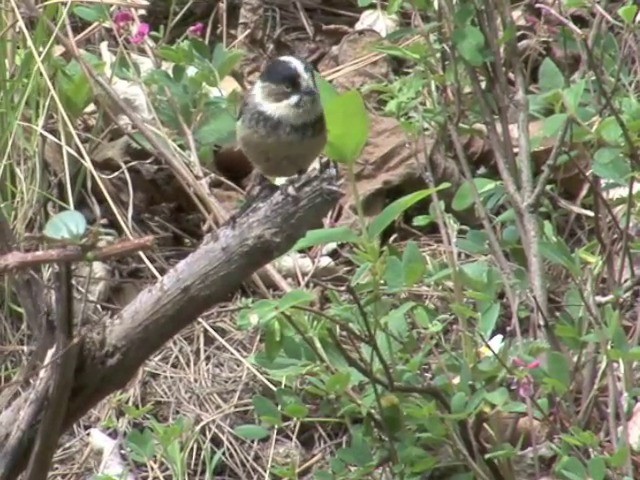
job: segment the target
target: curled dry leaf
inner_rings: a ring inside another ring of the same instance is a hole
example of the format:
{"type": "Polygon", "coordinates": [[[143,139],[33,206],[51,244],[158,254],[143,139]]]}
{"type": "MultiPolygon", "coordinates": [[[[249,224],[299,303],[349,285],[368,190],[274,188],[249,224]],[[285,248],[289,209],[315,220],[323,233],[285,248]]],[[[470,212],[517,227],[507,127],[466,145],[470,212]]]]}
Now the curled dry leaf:
{"type": "Polygon", "coordinates": [[[119,453],[119,446],[117,441],[112,439],[97,428],[93,428],[89,430],[89,442],[93,450],[102,454],[102,459],[97,474],[91,478],[96,478],[101,475],[106,476],[110,476],[114,478],[130,480],[136,480],[136,476],[130,472],[125,461],[119,453]]]}
{"type": "MultiPolygon", "coordinates": [[[[634,407],[632,415],[628,422],[627,440],[632,450],[636,452],[640,451],[640,401],[634,407]]],[[[618,433],[621,434],[621,426],[618,433]]]]}
{"type": "Polygon", "coordinates": [[[94,304],[104,302],[109,296],[112,277],[111,267],[105,263],[97,260],[93,262],[81,262],[74,265],[74,283],[77,290],[76,294],[78,298],[82,299],[86,296],[89,302],[94,304]]]}
{"type": "Polygon", "coordinates": [[[375,8],[363,11],[360,17],[353,28],[357,31],[371,29],[378,33],[381,37],[385,37],[390,33],[398,29],[399,25],[399,19],[397,15],[391,15],[380,8],[375,8]]]}
{"type": "Polygon", "coordinates": [[[295,277],[298,273],[305,277],[311,275],[313,279],[324,278],[335,275],[339,273],[339,269],[331,257],[324,255],[320,256],[317,260],[313,259],[307,254],[294,252],[285,255],[274,261],[275,268],[285,277],[291,278],[295,277]]]}

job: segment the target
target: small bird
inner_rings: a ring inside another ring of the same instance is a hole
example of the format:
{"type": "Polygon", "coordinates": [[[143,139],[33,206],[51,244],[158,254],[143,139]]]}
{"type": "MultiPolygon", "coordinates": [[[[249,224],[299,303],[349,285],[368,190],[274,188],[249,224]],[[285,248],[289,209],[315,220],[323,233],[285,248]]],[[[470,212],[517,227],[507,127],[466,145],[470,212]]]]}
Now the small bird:
{"type": "Polygon", "coordinates": [[[306,62],[294,56],[281,56],[268,62],[257,81],[247,96],[241,108],[237,126],[237,138],[239,146],[259,173],[266,177],[289,177],[304,173],[321,152],[327,141],[327,133],[324,113],[312,67],[306,62]]]}

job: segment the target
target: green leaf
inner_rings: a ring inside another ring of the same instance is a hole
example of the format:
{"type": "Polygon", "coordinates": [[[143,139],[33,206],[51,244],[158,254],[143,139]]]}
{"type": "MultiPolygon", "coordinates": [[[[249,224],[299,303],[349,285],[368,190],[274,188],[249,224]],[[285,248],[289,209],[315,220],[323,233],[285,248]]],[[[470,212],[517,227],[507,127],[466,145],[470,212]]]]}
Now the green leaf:
{"type": "Polygon", "coordinates": [[[285,311],[295,306],[309,304],[316,300],[316,295],[306,290],[298,289],[287,292],[284,296],[277,300],[277,307],[279,311],[285,311]]]}
{"type": "Polygon", "coordinates": [[[282,419],[281,414],[274,402],[268,398],[261,395],[255,395],[252,400],[254,407],[254,409],[259,418],[264,422],[273,425],[282,425],[282,419]]]}
{"type": "Polygon", "coordinates": [[[625,442],[620,442],[617,449],[614,454],[609,457],[609,463],[612,468],[622,468],[627,461],[630,455],[630,450],[629,445],[625,442]]]}
{"type": "Polygon", "coordinates": [[[512,246],[521,245],[520,240],[520,234],[518,229],[516,225],[509,225],[502,231],[502,239],[505,244],[512,246]]]}
{"type": "Polygon", "coordinates": [[[420,190],[407,195],[393,202],[389,205],[378,215],[374,219],[368,227],[367,232],[370,237],[374,238],[378,236],[406,210],[419,201],[436,192],[449,187],[450,183],[443,183],[437,187],[429,189],[420,190]]]}
{"type": "Polygon", "coordinates": [[[623,137],[622,129],[614,116],[610,116],[602,120],[598,126],[596,130],[597,134],[607,143],[611,145],[620,145],[622,141],[623,137]]]}
{"type": "Polygon", "coordinates": [[[467,402],[467,397],[466,393],[462,391],[457,391],[454,395],[451,400],[451,412],[455,414],[456,413],[464,412],[467,402]]]}
{"type": "Polygon", "coordinates": [[[73,13],[78,17],[88,22],[96,22],[101,23],[106,21],[110,19],[109,11],[106,5],[99,4],[95,4],[91,6],[81,5],[76,5],[72,7],[73,13]]]}
{"type": "Polygon", "coordinates": [[[401,289],[404,285],[404,275],[403,266],[400,260],[396,256],[392,256],[387,259],[386,266],[384,273],[384,279],[388,287],[392,290],[396,290],[401,289]]]}
{"type": "Polygon", "coordinates": [[[267,322],[264,326],[264,351],[266,356],[273,361],[282,350],[283,338],[280,323],[276,321],[274,322],[267,322]]]}
{"type": "Polygon", "coordinates": [[[595,152],[592,169],[594,174],[603,179],[612,181],[622,185],[626,185],[628,177],[632,174],[630,163],[628,159],[620,149],[611,147],[604,147],[599,149],[595,152]]]}
{"type": "Polygon", "coordinates": [[[562,92],[564,104],[568,112],[573,115],[577,115],[578,108],[582,99],[586,85],[586,80],[582,79],[569,87],[562,92]]]}
{"type": "Polygon", "coordinates": [[[582,464],[577,458],[573,457],[564,457],[559,463],[557,469],[558,473],[562,474],[566,478],[570,480],[585,480],[588,476],[585,468],[582,464]]]}
{"type": "Polygon", "coordinates": [[[360,467],[364,467],[374,460],[370,448],[366,441],[363,439],[361,434],[354,434],[350,447],[339,449],[337,453],[338,458],[339,458],[346,463],[352,464],[360,467]]]}
{"type": "Polygon", "coordinates": [[[223,108],[217,108],[210,112],[195,130],[194,135],[194,139],[201,145],[214,145],[223,146],[228,145],[234,142],[236,137],[236,118],[227,110],[223,108]]]}
{"type": "Polygon", "coordinates": [[[299,419],[308,417],[309,408],[304,404],[298,395],[292,390],[285,388],[278,388],[276,391],[276,396],[283,412],[288,416],[299,419]]]}
{"type": "Polygon", "coordinates": [[[270,434],[269,430],[261,426],[257,425],[249,424],[241,425],[234,428],[234,433],[238,436],[244,439],[249,440],[261,440],[268,437],[270,434]]]}
{"type": "Polygon", "coordinates": [[[634,4],[629,4],[631,5],[626,5],[619,8],[617,12],[618,14],[623,20],[627,24],[633,24],[638,11],[638,6],[634,4]]]}
{"type": "Polygon", "coordinates": [[[352,90],[329,100],[324,109],[328,133],[327,144],[325,148],[326,155],[332,160],[343,163],[352,163],[356,161],[367,141],[370,127],[370,120],[362,96],[358,91],[352,90]]]}
{"type": "Polygon", "coordinates": [[[132,430],[127,437],[126,441],[126,445],[131,455],[132,460],[143,463],[146,463],[154,459],[156,453],[155,450],[155,443],[152,432],[147,427],[142,431],[136,430],[132,430]]]}
{"type": "Polygon", "coordinates": [[[404,285],[409,287],[414,285],[421,280],[426,270],[426,264],[425,259],[416,242],[410,240],[407,244],[403,253],[402,262],[404,278],[404,285]]]}
{"type": "Polygon", "coordinates": [[[67,210],[59,213],[50,218],[44,228],[44,235],[49,238],[62,240],[62,239],[78,241],[84,235],[87,229],[87,223],[85,218],[79,211],[73,210],[67,210]]]}
{"type": "Polygon", "coordinates": [[[550,138],[556,138],[560,133],[563,128],[569,117],[567,113],[558,113],[548,117],[543,120],[542,125],[541,132],[543,137],[550,138]]]}
{"type": "Polygon", "coordinates": [[[457,50],[463,58],[473,66],[477,67],[482,65],[486,59],[484,54],[485,38],[481,31],[476,27],[470,25],[466,25],[460,28],[456,28],[453,35],[454,44],[457,50]]]}
{"type": "Polygon", "coordinates": [[[545,57],[539,69],[539,87],[542,92],[549,92],[555,90],[564,88],[565,84],[564,76],[562,72],[553,61],[549,57],[545,57]]]}
{"type": "Polygon", "coordinates": [[[333,394],[340,394],[344,392],[348,386],[351,380],[351,375],[349,371],[338,371],[329,377],[326,382],[325,387],[328,393],[333,394]]]}
{"type": "Polygon", "coordinates": [[[462,211],[467,209],[474,203],[473,188],[474,185],[479,194],[487,192],[494,188],[498,184],[495,180],[481,177],[471,179],[471,181],[464,181],[458,189],[452,201],[452,208],[457,211],[462,211]]]}
{"type": "Polygon", "coordinates": [[[540,251],[543,257],[547,260],[564,267],[574,276],[579,277],[581,273],[580,266],[567,247],[564,243],[558,240],[559,241],[553,242],[541,241],[539,245],[540,251]]]}
{"type": "Polygon", "coordinates": [[[485,393],[485,399],[494,405],[499,407],[503,405],[509,398],[509,394],[508,390],[504,387],[500,387],[494,391],[485,393]]]}
{"type": "MultiPolygon", "coordinates": [[[[227,50],[222,43],[217,43],[214,49],[211,62],[218,75],[220,80],[228,76],[233,70],[243,57],[245,53],[238,49],[227,50]]],[[[201,40],[195,39],[190,40],[193,42],[203,43],[203,47],[207,47],[201,40]]]]}
{"type": "Polygon", "coordinates": [[[325,245],[331,243],[354,243],[358,241],[359,237],[354,231],[344,225],[343,227],[327,228],[311,230],[306,233],[304,237],[297,242],[292,249],[292,251],[297,251],[320,245],[325,245]]]}
{"type": "Polygon", "coordinates": [[[317,88],[319,92],[322,105],[326,108],[329,103],[336,98],[339,97],[339,93],[337,89],[318,72],[314,70],[315,79],[317,88]]]}
{"type": "Polygon", "coordinates": [[[59,71],[56,80],[58,91],[65,108],[72,117],[78,118],[93,99],[93,92],[89,81],[81,67],[77,61],[73,60],[66,65],[64,69],[59,71]]]}
{"type": "Polygon", "coordinates": [[[490,338],[492,334],[500,314],[501,308],[500,302],[494,302],[485,310],[481,313],[480,318],[478,325],[478,328],[481,334],[486,338],[490,338]]]}
{"type": "Polygon", "coordinates": [[[548,353],[547,375],[563,386],[565,391],[571,383],[571,373],[569,363],[565,355],[559,352],[552,351],[548,353]]]}
{"type": "Polygon", "coordinates": [[[591,480],[604,480],[606,476],[607,467],[606,466],[605,458],[601,456],[590,458],[590,460],[587,463],[587,469],[591,480]]]}
{"type": "Polygon", "coordinates": [[[286,405],[283,409],[283,411],[287,416],[298,419],[303,419],[307,417],[309,413],[309,408],[301,403],[291,403],[293,404],[286,405]]]}

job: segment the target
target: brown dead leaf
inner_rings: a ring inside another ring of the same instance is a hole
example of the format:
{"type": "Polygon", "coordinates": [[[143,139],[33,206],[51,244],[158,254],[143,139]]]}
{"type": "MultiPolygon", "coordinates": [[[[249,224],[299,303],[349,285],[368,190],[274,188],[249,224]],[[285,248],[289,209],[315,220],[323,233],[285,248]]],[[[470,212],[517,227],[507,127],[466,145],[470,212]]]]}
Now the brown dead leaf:
{"type": "Polygon", "coordinates": [[[637,452],[640,451],[640,402],[634,406],[632,415],[628,422],[628,442],[633,451],[637,452]]]}
{"type": "Polygon", "coordinates": [[[49,167],[55,174],[60,176],[64,174],[64,160],[62,147],[59,142],[48,137],[44,137],[43,155],[43,159],[49,167]]]}
{"type": "Polygon", "coordinates": [[[97,167],[113,171],[122,168],[122,166],[132,160],[127,151],[131,142],[129,136],[123,136],[115,140],[102,142],[98,144],[91,154],[91,159],[97,167]]]}
{"type": "MultiPolygon", "coordinates": [[[[373,216],[381,212],[388,203],[402,196],[428,187],[424,174],[426,166],[420,164],[422,155],[417,156],[417,147],[411,143],[397,120],[372,114],[370,136],[361,156],[361,160],[356,164],[355,175],[358,193],[361,199],[365,215],[373,216]]],[[[450,202],[457,189],[462,183],[462,178],[453,160],[433,147],[435,141],[426,138],[424,148],[432,153],[429,156],[430,168],[435,184],[450,182],[452,187],[439,193],[439,197],[446,203],[450,202]]],[[[345,207],[341,223],[350,223],[352,219],[351,213],[356,209],[352,191],[347,186],[342,203],[345,207]]],[[[474,210],[463,212],[455,212],[457,217],[466,224],[477,224],[474,210]]]]}
{"type": "MultiPolygon", "coordinates": [[[[509,438],[500,439],[508,442],[514,446],[520,445],[523,450],[531,447],[534,443],[538,444],[549,438],[550,432],[548,426],[536,419],[525,415],[520,415],[497,411],[491,416],[490,423],[492,432],[499,432],[503,435],[508,432],[512,433],[509,438]]],[[[485,443],[491,444],[495,441],[494,434],[484,430],[481,435],[485,443]]]]}

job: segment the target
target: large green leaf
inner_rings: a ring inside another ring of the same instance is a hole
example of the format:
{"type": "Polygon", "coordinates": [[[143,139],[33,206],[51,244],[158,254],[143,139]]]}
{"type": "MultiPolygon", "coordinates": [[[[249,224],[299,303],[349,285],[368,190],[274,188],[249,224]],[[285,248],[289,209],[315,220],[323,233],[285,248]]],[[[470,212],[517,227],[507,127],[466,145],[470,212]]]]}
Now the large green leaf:
{"type": "Polygon", "coordinates": [[[375,237],[379,235],[406,210],[419,201],[436,192],[449,187],[450,183],[444,183],[434,188],[420,190],[407,195],[393,202],[384,209],[371,223],[368,228],[368,233],[370,237],[375,237]]]}
{"type": "Polygon", "coordinates": [[[292,249],[294,251],[298,251],[318,245],[323,245],[334,242],[341,243],[355,243],[358,239],[358,235],[352,230],[345,226],[340,227],[309,230],[303,238],[296,243],[292,249]]]}
{"type": "Polygon", "coordinates": [[[356,161],[367,141],[370,127],[370,119],[361,94],[357,91],[353,90],[328,100],[324,108],[328,132],[328,138],[325,153],[330,159],[342,163],[352,163],[356,161]]]}

